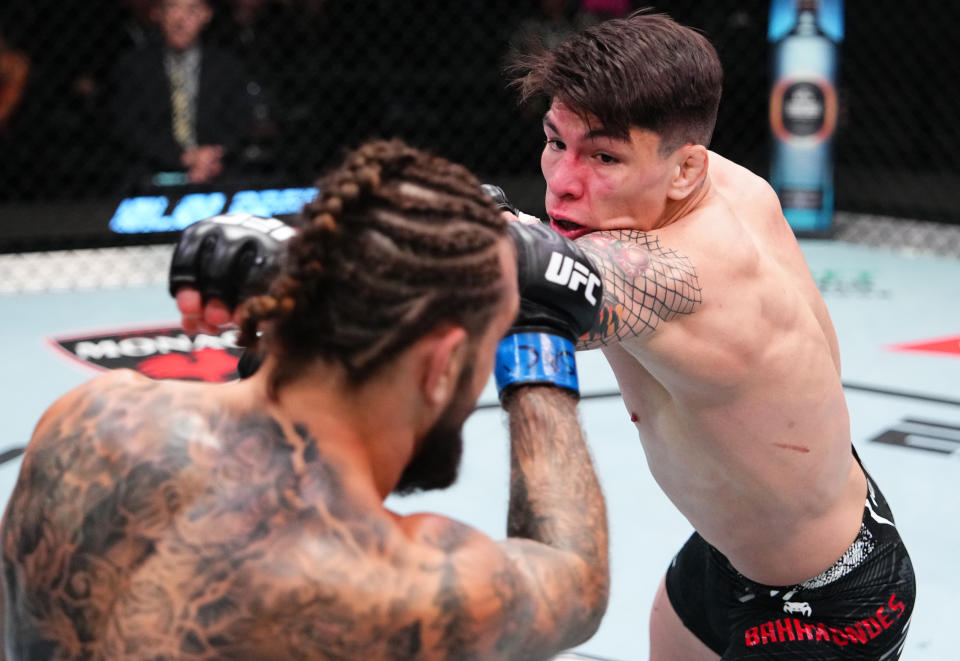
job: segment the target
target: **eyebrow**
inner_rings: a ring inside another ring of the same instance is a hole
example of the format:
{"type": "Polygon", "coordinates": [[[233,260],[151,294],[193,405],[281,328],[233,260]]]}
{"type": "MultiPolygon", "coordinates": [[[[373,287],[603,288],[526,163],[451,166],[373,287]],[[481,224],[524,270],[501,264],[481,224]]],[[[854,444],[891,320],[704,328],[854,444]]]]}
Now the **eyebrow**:
{"type": "MultiPolygon", "coordinates": [[[[589,130],[583,137],[584,140],[590,140],[604,138],[620,142],[629,142],[629,141],[613,131],[603,127],[589,130]]],[[[560,133],[553,122],[545,114],[542,121],[545,127],[556,133],[560,133]]]]}

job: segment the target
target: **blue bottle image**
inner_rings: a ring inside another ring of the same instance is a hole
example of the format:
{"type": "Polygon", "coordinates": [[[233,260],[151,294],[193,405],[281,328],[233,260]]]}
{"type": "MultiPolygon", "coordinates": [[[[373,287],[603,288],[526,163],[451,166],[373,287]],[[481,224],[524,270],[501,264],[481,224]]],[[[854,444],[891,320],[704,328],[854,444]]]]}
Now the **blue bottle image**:
{"type": "Polygon", "coordinates": [[[769,116],[772,139],[772,148],[769,179],[779,197],[787,220],[797,234],[824,235],[830,233],[834,207],[833,161],[832,146],[838,111],[836,88],[838,46],[843,38],[843,0],[772,0],[768,34],[773,58],[769,116]]]}

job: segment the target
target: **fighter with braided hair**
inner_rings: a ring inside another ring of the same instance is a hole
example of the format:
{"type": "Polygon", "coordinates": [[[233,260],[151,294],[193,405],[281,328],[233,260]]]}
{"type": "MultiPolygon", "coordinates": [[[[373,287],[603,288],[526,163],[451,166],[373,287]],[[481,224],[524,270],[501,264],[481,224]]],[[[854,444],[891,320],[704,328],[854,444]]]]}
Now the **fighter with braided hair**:
{"type": "Polygon", "coordinates": [[[248,217],[211,218],[185,233],[173,261],[174,281],[232,302],[249,297],[240,314],[243,341],[257,345],[264,362],[251,377],[224,385],[151,380],[129,371],[112,371],[63,396],[43,416],[30,443],[0,531],[4,566],[7,649],[10,658],[174,659],[545,659],[592,636],[605,610],[610,589],[605,504],[576,419],[577,391],[570,343],[594,323],[600,294],[537,282],[542,264],[520,264],[516,237],[476,179],[463,168],[396,142],[374,142],[358,149],[320,182],[321,196],[307,207],[297,235],[278,221],[248,217]],[[495,359],[512,438],[508,538],[499,542],[455,520],[429,513],[401,516],[383,507],[389,493],[445,487],[455,480],[461,449],[460,432],[491,372],[495,359]],[[503,336],[536,342],[551,359],[537,366],[500,346],[503,336]],[[273,281],[267,294],[256,296],[258,278],[273,281]]]}

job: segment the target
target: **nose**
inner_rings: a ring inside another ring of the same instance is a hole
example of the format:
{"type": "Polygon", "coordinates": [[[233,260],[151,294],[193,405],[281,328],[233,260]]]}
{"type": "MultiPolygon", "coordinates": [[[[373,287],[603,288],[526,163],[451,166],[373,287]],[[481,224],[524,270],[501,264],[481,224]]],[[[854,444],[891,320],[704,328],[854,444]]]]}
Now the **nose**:
{"type": "Polygon", "coordinates": [[[576,156],[567,151],[558,159],[548,164],[544,164],[544,175],[548,191],[557,199],[576,199],[582,196],[584,191],[581,164],[576,161],[576,156]]]}

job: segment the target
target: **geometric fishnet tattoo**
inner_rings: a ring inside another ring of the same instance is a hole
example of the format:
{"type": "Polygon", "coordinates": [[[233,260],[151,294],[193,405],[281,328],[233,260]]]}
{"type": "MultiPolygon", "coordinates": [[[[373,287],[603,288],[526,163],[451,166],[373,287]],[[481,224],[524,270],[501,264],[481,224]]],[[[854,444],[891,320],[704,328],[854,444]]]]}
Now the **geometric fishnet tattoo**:
{"type": "Polygon", "coordinates": [[[661,247],[657,236],[637,230],[614,230],[589,233],[577,240],[577,244],[584,250],[601,272],[604,285],[603,303],[596,324],[592,330],[579,339],[578,348],[585,349],[618,343],[626,339],[652,333],[662,321],[668,321],[682,314],[691,314],[701,301],[701,291],[695,269],[687,257],[672,250],[661,247]]]}

